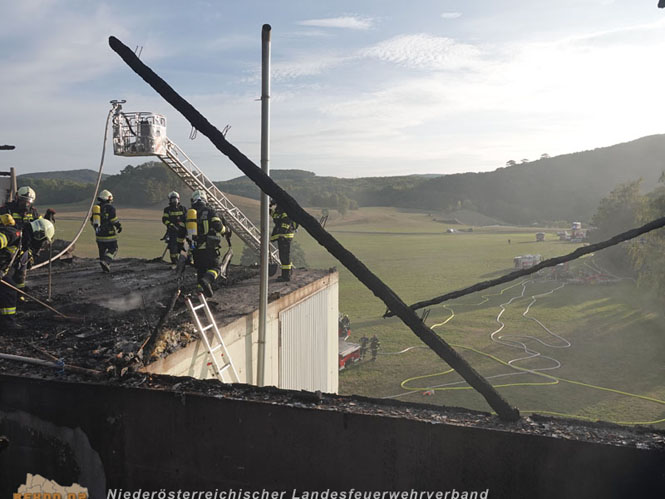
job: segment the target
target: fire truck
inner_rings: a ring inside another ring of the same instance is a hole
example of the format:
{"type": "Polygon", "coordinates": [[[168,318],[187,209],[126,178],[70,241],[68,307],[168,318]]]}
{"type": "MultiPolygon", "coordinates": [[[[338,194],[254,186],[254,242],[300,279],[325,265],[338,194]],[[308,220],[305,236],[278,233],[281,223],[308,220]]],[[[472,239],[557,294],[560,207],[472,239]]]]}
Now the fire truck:
{"type": "Polygon", "coordinates": [[[339,370],[342,370],[361,360],[360,349],[361,349],[360,345],[347,341],[351,334],[350,321],[347,315],[343,314],[340,314],[338,322],[338,332],[339,336],[338,340],[339,348],[338,352],[339,366],[339,370]]]}

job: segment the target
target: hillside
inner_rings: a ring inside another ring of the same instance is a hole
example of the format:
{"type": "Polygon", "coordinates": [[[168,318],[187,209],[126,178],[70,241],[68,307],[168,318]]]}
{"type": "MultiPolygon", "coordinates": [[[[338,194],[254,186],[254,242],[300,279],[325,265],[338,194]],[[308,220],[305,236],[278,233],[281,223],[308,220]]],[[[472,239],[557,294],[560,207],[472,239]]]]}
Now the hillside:
{"type": "MultiPolygon", "coordinates": [[[[455,217],[453,213],[473,213],[510,224],[549,223],[559,221],[589,221],[600,201],[619,184],[642,178],[642,189],[652,191],[665,169],[665,135],[653,135],[622,144],[499,168],[491,172],[438,175],[434,174],[385,177],[339,178],[301,170],[272,170],[271,176],[303,205],[336,210],[343,214],[360,206],[386,206],[429,211],[443,218],[455,217]]],[[[185,197],[189,191],[162,163],[149,162],[136,166],[127,166],[120,174],[107,176],[101,187],[111,190],[119,202],[138,207],[163,202],[170,190],[179,190],[185,197]]],[[[18,183],[31,185],[37,190],[40,202],[52,203],[81,201],[89,197],[93,187],[91,178],[97,175],[91,169],[21,175],[18,183]]],[[[259,199],[259,189],[245,176],[215,183],[224,192],[253,199],[259,199]]]]}
{"type": "MultiPolygon", "coordinates": [[[[295,170],[273,170],[271,174],[279,184],[305,205],[336,207],[334,202],[342,196],[361,206],[390,206],[446,212],[468,209],[496,219],[519,224],[565,220],[589,221],[601,199],[619,184],[642,177],[644,190],[652,190],[665,168],[665,135],[654,135],[618,145],[564,155],[501,168],[491,172],[454,174],[445,176],[417,175],[394,177],[373,177],[350,179],[319,177],[312,173],[295,170]]],[[[258,189],[244,176],[229,181],[216,183],[222,190],[258,199],[258,189]]]]}
{"type": "MultiPolygon", "coordinates": [[[[19,183],[22,181],[29,179],[50,179],[67,180],[80,183],[93,183],[97,181],[98,172],[90,169],[80,169],[78,170],[54,171],[41,172],[22,174],[17,177],[19,183]]],[[[106,174],[102,174],[102,181],[111,175],[106,174]]]]}

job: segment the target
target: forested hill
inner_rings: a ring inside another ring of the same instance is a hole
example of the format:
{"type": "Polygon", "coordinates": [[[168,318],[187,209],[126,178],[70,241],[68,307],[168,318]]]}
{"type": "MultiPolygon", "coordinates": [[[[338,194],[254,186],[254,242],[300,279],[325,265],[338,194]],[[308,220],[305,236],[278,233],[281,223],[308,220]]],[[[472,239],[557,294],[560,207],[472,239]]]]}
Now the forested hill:
{"type": "MultiPolygon", "coordinates": [[[[291,193],[303,204],[321,206],[327,198],[331,207],[334,200],[346,198],[351,206],[355,203],[361,206],[392,206],[439,211],[452,211],[463,207],[512,223],[524,224],[528,223],[563,220],[589,221],[600,200],[619,184],[642,177],[644,190],[651,190],[656,184],[665,168],[665,135],[654,135],[618,145],[507,166],[491,172],[455,174],[435,177],[429,176],[380,177],[349,179],[330,177],[317,177],[313,173],[293,170],[271,172],[277,183],[291,193]]],[[[258,190],[245,176],[217,184],[223,191],[258,198],[258,190]]]]}
{"type": "MultiPolygon", "coordinates": [[[[509,223],[522,224],[553,221],[589,221],[600,200],[619,184],[641,178],[644,191],[653,190],[665,168],[665,135],[654,135],[618,145],[507,166],[491,172],[444,175],[417,175],[386,177],[371,177],[350,179],[321,176],[302,170],[272,170],[271,174],[277,183],[288,191],[303,205],[337,209],[343,212],[358,206],[392,206],[442,212],[465,208],[509,223]]],[[[165,201],[169,191],[178,189],[186,200],[189,191],[176,176],[160,163],[151,162],[136,166],[128,166],[119,174],[106,177],[101,187],[112,191],[119,204],[143,206],[165,201]]],[[[38,203],[69,203],[89,199],[94,183],[74,180],[71,172],[49,172],[45,174],[32,174],[19,177],[19,185],[32,185],[38,193],[38,203]]],[[[245,176],[216,183],[223,192],[259,199],[259,189],[245,176]]]]}
{"type": "MultiPolygon", "coordinates": [[[[29,179],[52,179],[67,180],[82,183],[91,183],[97,181],[98,172],[90,169],[77,169],[79,170],[56,171],[31,173],[18,175],[18,181],[20,182],[29,179]]],[[[109,174],[102,174],[102,179],[108,178],[109,174]]]]}

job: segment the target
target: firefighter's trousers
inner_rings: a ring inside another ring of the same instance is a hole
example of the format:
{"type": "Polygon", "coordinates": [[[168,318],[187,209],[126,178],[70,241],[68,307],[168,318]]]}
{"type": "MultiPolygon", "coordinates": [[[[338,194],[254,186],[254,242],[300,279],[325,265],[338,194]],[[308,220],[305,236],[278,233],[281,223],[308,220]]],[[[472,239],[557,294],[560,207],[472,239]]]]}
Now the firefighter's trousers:
{"type": "Polygon", "coordinates": [[[184,250],[184,237],[178,237],[178,230],[168,230],[168,248],[170,256],[170,259],[173,264],[177,264],[179,257],[181,251],[184,250]]]}
{"type": "MultiPolygon", "coordinates": [[[[17,298],[18,293],[14,290],[0,283],[0,315],[7,316],[16,314],[17,298]]],[[[15,286],[16,286],[14,279],[9,275],[7,275],[1,280],[15,286]]]]}
{"type": "Polygon", "coordinates": [[[99,260],[109,264],[114,260],[117,255],[118,249],[118,245],[117,240],[103,241],[98,240],[97,243],[99,255],[99,260]]]}
{"type": "Polygon", "coordinates": [[[278,243],[279,257],[281,265],[281,269],[290,271],[292,268],[290,253],[292,239],[290,238],[280,237],[277,242],[278,243]]]}
{"type": "Polygon", "coordinates": [[[218,251],[212,248],[205,248],[203,249],[194,249],[192,252],[194,263],[197,273],[197,279],[201,280],[204,276],[208,275],[209,282],[215,281],[221,272],[221,260],[218,251]]]}

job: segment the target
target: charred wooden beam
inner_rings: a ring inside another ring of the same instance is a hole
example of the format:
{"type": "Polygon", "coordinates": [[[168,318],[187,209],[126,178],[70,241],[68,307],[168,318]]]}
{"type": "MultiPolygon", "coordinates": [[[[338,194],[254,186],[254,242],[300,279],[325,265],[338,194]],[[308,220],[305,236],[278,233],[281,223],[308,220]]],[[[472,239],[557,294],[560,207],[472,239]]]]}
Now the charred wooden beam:
{"type": "Polygon", "coordinates": [[[479,392],[503,420],[519,420],[519,411],[507,403],[490,383],[482,376],[448,344],[421,321],[414,311],[407,306],[392,289],[385,284],[354,255],[344,247],[330,234],[285,191],[281,188],[253,162],[227,141],[223,134],[188,102],[137,57],[133,51],[112,35],[109,39],[110,47],[147,83],[188,120],[192,126],[207,137],[219,151],[225,155],[264,192],[277,201],[294,220],[307,230],[312,237],[337,259],[396,314],[416,335],[454,369],[475,389],[479,392]]]}

